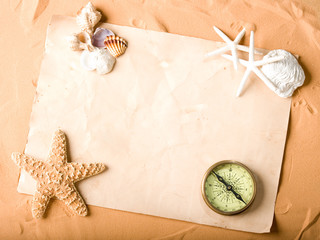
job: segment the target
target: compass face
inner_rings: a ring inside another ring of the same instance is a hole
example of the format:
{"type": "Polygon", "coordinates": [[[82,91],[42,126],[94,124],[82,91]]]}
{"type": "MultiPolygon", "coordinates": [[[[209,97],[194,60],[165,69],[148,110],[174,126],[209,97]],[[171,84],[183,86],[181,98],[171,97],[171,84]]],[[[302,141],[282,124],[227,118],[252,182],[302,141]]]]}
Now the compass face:
{"type": "Polygon", "coordinates": [[[248,208],[255,198],[256,190],[256,183],[253,175],[247,167],[240,163],[233,161],[221,161],[210,167],[203,178],[202,189],[202,195],[207,205],[213,210],[218,213],[226,215],[238,214],[248,208]]]}

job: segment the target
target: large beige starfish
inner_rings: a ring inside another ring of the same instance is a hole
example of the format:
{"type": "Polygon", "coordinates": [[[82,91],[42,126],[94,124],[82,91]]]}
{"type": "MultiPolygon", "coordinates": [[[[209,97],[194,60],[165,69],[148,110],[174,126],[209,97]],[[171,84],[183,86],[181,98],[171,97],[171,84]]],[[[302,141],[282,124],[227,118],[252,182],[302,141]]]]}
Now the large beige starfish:
{"type": "Polygon", "coordinates": [[[106,167],[101,163],[67,163],[67,152],[66,137],[63,131],[59,130],[55,132],[47,161],[41,161],[29,156],[19,153],[13,153],[12,158],[18,166],[22,168],[32,176],[37,182],[37,189],[34,195],[32,203],[32,213],[34,218],[38,218],[42,217],[46,209],[50,199],[55,196],[62,201],[75,213],[81,216],[86,216],[88,211],[84,201],[76,189],[74,183],[83,179],[97,174],[103,171],[106,167]]]}

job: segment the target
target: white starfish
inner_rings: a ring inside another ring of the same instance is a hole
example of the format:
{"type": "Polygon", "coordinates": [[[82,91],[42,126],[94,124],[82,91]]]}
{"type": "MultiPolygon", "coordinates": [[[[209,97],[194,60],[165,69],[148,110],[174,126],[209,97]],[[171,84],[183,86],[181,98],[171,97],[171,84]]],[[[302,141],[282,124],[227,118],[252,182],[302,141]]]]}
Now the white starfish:
{"type": "Polygon", "coordinates": [[[221,30],[214,26],[215,27],[213,27],[215,31],[227,44],[227,45],[214,51],[210,52],[206,54],[206,57],[209,57],[223,53],[224,53],[229,50],[231,51],[232,55],[232,59],[234,66],[235,70],[239,69],[238,68],[238,57],[237,50],[248,52],[248,47],[241,45],[239,45],[240,40],[242,39],[245,33],[245,28],[242,29],[240,33],[236,36],[235,40],[233,41],[222,32],[221,30]]]}
{"type": "MultiPolygon", "coordinates": [[[[254,58],[254,33],[252,30],[250,36],[249,55],[249,59],[248,61],[241,59],[239,59],[240,64],[246,67],[247,68],[244,75],[242,79],[239,87],[237,91],[237,95],[235,96],[239,97],[248,78],[251,72],[254,72],[269,88],[273,90],[276,88],[272,82],[264,75],[258,67],[267,64],[279,61],[285,58],[283,56],[279,56],[267,59],[255,61],[254,58]]],[[[229,60],[233,61],[234,60],[233,56],[232,56],[224,54],[222,56],[229,60]]]]}

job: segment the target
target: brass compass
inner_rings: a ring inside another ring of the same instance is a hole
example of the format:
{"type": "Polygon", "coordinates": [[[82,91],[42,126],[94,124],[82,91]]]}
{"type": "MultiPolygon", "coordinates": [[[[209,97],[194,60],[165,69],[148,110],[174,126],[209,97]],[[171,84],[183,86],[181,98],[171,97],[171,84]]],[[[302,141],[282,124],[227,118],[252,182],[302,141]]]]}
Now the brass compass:
{"type": "Polygon", "coordinates": [[[235,161],[225,160],[212,165],[205,174],[202,181],[202,195],[204,200],[210,209],[220,214],[229,215],[237,214],[247,209],[253,203],[256,193],[256,182],[253,173],[243,164],[235,161]]]}

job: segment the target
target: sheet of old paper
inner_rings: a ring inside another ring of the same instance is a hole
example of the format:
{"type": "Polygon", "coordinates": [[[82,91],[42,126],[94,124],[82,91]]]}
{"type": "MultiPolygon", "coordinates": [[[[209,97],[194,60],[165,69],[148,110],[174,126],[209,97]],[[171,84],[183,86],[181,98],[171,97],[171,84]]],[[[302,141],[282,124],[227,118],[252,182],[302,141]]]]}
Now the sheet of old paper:
{"type": "MultiPolygon", "coordinates": [[[[203,224],[251,232],[269,232],[273,220],[274,208],[284,149],[291,101],[277,96],[270,90],[256,76],[251,75],[243,95],[236,99],[235,94],[245,69],[241,67],[237,73],[233,68],[232,63],[220,57],[204,59],[205,53],[222,46],[222,43],[176,35],[107,24],[103,25],[128,41],[129,45],[125,54],[118,58],[114,69],[110,74],[102,75],[84,70],[80,64],[80,53],[69,50],[66,38],[71,34],[79,31],[74,18],[55,16],[49,25],[45,52],[30,121],[30,130],[25,153],[45,161],[50,146],[52,135],[57,128],[61,128],[68,136],[71,162],[104,162],[108,168],[106,172],[78,183],[78,188],[87,203],[98,206],[182,220],[203,224]],[[257,181],[257,195],[253,205],[244,213],[234,216],[221,216],[212,211],[205,205],[201,195],[201,181],[204,173],[215,162],[227,159],[237,160],[248,166],[255,174],[257,181]]],[[[26,173],[22,171],[17,191],[22,193],[33,194],[35,190],[35,181],[26,173]]]]}

